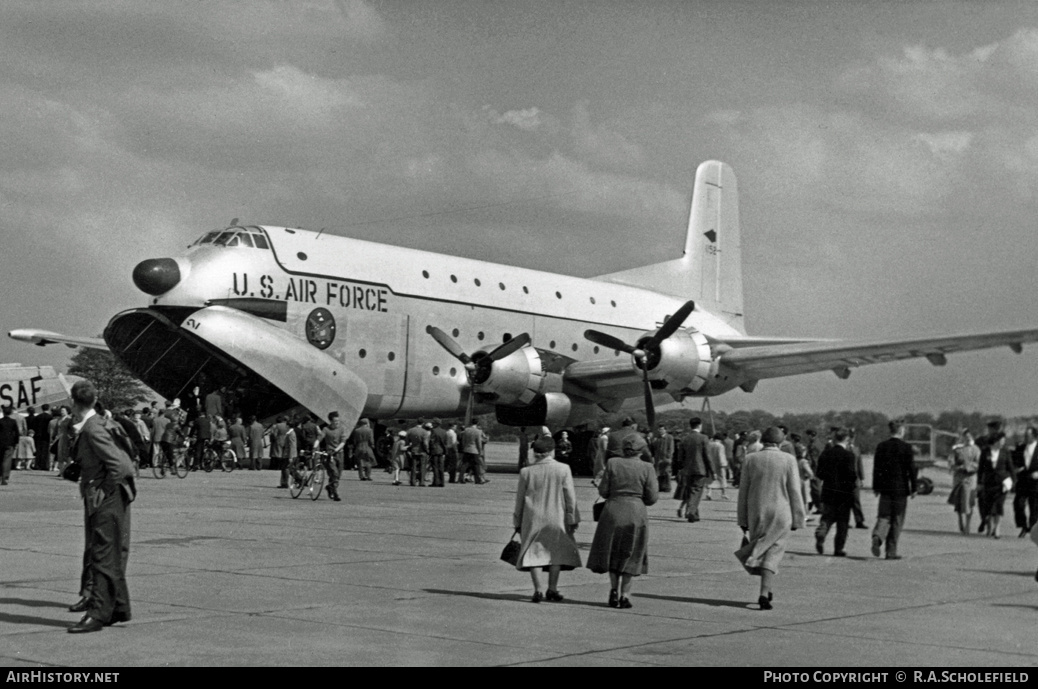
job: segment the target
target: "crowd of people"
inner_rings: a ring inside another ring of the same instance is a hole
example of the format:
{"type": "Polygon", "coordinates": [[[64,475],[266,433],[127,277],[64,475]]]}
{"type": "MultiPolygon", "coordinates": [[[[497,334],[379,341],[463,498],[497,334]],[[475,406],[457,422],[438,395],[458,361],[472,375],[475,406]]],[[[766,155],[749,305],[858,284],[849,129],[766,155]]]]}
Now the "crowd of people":
{"type": "MultiPolygon", "coordinates": [[[[359,481],[373,481],[372,468],[382,466],[398,486],[403,472],[410,486],[444,487],[448,483],[486,484],[485,445],[489,439],[476,420],[466,427],[436,419],[390,428],[362,418],[352,430],[344,427],[337,411],[323,424],[313,414],[281,415],[268,427],[225,408],[219,389],[203,396],[196,387],[185,400],[113,412],[97,404],[97,391],[88,380],[73,386],[73,407],[30,409],[24,417],[4,407],[0,424],[4,485],[13,468],[63,472],[71,460],[80,465],[86,532],[80,601],[69,609],[87,614],[69,632],[88,632],[131,619],[124,572],[129,551],[129,505],[136,495],[132,464],[170,460],[174,448],[190,444],[196,469],[206,446],[230,447],[244,468],[263,469],[264,448],[269,448],[269,468],[280,473],[279,489],[299,479],[300,464],[318,450],[325,452],[329,498],[338,502],[342,470],[356,468],[359,481]]],[[[817,519],[814,534],[817,553],[824,554],[829,532],[836,526],[832,556],[845,557],[852,516],[857,528],[867,528],[859,497],[865,476],[853,429],[832,426],[824,445],[813,428],[798,434],[781,425],[753,431],[703,433],[701,418],[690,418],[687,428],[640,428],[629,416],[615,429],[603,426],[588,442],[587,453],[600,499],[594,507],[596,525],[586,567],[609,578],[608,606],[630,609],[633,579],[648,572],[649,522],[647,508],[673,490],[679,520],[699,522],[701,500],[729,499],[729,490],[737,490],[736,521],[744,535],[736,556],[749,574],[760,577],[759,609],[772,610],[775,579],[790,533],[817,519]]],[[[534,602],[564,600],[559,588],[560,572],[583,566],[574,536],[581,522],[571,468],[575,448],[566,430],[554,435],[542,426],[531,437],[521,428],[518,484],[512,522],[521,539],[517,568],[531,573],[534,602]],[[546,590],[538,573],[548,572],[546,590]]],[[[954,483],[948,501],[958,515],[960,532],[969,534],[974,506],[980,510],[980,531],[998,539],[1007,494],[1014,491],[1013,510],[1020,537],[1038,534],[1038,428],[1026,427],[1022,441],[1009,450],[1001,422],[993,422],[979,439],[964,429],[948,460],[954,483]]],[[[909,501],[918,491],[915,453],[905,438],[906,424],[898,419],[889,423],[890,436],[875,447],[871,485],[879,500],[870,546],[873,556],[900,561],[899,544],[909,501]]]]}
{"type": "MultiPolygon", "coordinates": [[[[674,487],[673,497],[679,501],[677,516],[693,523],[700,521],[700,500],[712,500],[714,485],[720,490],[720,500],[728,500],[728,487],[738,489],[737,521],[745,536],[735,555],[750,574],[760,577],[759,607],[772,610],[774,580],[790,533],[817,518],[814,534],[817,553],[824,554],[829,532],[836,526],[832,556],[845,557],[852,516],[856,528],[867,529],[860,496],[866,475],[853,428],[831,427],[824,445],[813,428],[799,435],[782,426],[744,432],[703,434],[701,418],[691,418],[688,429],[672,430],[662,423],[654,430],[638,427],[632,418],[624,418],[619,429],[604,427],[589,440],[588,453],[602,504],[595,505],[597,523],[586,567],[610,575],[609,606],[629,608],[632,579],[648,571],[649,524],[646,509],[674,487]]],[[[555,443],[545,428],[530,444],[523,430],[520,436],[520,479],[512,522],[522,538],[517,569],[532,572],[535,602],[563,600],[558,590],[559,572],[582,566],[574,537],[580,523],[570,468],[556,457],[561,443],[566,453],[573,452],[569,440],[560,433],[555,443]],[[537,570],[548,571],[548,590],[542,593],[537,570]]],[[[973,504],[979,505],[983,531],[997,539],[1006,495],[1015,491],[1014,513],[1021,537],[1030,533],[1038,545],[1038,464],[1038,430],[1029,426],[1015,450],[1006,449],[1006,435],[995,421],[978,443],[967,430],[948,458],[955,482],[949,501],[959,514],[961,532],[968,533],[973,504]]],[[[870,551],[876,557],[900,561],[899,545],[909,502],[918,491],[915,449],[905,440],[906,422],[899,420],[889,422],[889,437],[876,446],[870,486],[879,498],[870,551]]]]}

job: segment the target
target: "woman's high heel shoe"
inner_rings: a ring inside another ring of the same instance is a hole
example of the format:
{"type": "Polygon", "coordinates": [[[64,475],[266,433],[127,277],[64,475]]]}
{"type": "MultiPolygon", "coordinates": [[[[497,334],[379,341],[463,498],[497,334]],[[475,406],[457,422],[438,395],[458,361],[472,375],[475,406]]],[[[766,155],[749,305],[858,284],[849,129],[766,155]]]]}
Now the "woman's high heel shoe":
{"type": "Polygon", "coordinates": [[[768,597],[762,596],[759,597],[758,602],[761,610],[769,610],[773,609],[771,602],[772,595],[769,593],[768,597]]]}
{"type": "Polygon", "coordinates": [[[619,601],[618,590],[614,589],[610,591],[608,605],[613,608],[619,607],[619,601]]]}

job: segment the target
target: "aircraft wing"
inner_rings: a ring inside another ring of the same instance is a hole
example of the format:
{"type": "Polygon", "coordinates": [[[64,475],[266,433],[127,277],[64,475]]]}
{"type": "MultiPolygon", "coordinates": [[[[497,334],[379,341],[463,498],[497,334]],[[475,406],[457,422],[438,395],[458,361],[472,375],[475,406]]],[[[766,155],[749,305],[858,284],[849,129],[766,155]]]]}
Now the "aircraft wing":
{"type": "Polygon", "coordinates": [[[31,343],[40,346],[61,343],[71,347],[81,347],[108,350],[108,346],[103,339],[64,335],[50,331],[30,329],[17,329],[9,332],[9,337],[15,340],[31,343]]]}
{"type": "Polygon", "coordinates": [[[847,377],[851,369],[865,365],[925,357],[934,365],[940,366],[946,364],[946,354],[1006,346],[1019,353],[1025,343],[1038,342],[1038,328],[995,333],[949,336],[902,340],[805,342],[801,343],[739,348],[721,355],[721,363],[740,372],[749,380],[781,377],[828,370],[833,370],[840,377],[847,377]]]}

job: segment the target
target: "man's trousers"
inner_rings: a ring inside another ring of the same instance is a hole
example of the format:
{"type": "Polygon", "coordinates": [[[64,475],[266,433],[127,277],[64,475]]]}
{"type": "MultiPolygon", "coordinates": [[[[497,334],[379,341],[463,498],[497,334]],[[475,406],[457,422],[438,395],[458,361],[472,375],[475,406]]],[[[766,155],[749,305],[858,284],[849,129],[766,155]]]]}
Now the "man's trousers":
{"type": "Polygon", "coordinates": [[[899,537],[903,528],[907,506],[908,496],[892,496],[882,493],[879,498],[877,522],[873,531],[873,540],[885,544],[885,552],[887,557],[892,557],[897,555],[899,537]]]}
{"type": "Polygon", "coordinates": [[[685,516],[689,522],[700,521],[699,510],[699,506],[705,487],[710,484],[712,478],[705,476],[694,475],[687,477],[688,485],[688,496],[684,502],[685,506],[685,516]]]}
{"type": "Polygon", "coordinates": [[[85,507],[85,520],[87,541],[84,558],[84,571],[81,584],[89,591],[90,607],[87,613],[95,619],[106,623],[110,621],[114,612],[130,615],[130,603],[126,577],[130,540],[130,504],[123,490],[117,487],[112,494],[107,495],[96,509],[85,507]]]}
{"type": "Polygon", "coordinates": [[[815,532],[816,543],[823,544],[832,525],[836,525],[836,532],[834,542],[834,552],[843,552],[846,544],[849,528],[850,517],[853,505],[852,499],[846,499],[838,502],[823,503],[821,520],[815,532]]]}
{"type": "Polygon", "coordinates": [[[1034,486],[1021,486],[1021,482],[1018,482],[1013,502],[1014,516],[1017,528],[1030,530],[1038,520],[1038,487],[1034,486]]]}
{"type": "Polygon", "coordinates": [[[410,467],[410,485],[413,486],[415,485],[426,486],[425,478],[428,470],[429,455],[423,454],[419,455],[412,455],[409,457],[410,467]]]}

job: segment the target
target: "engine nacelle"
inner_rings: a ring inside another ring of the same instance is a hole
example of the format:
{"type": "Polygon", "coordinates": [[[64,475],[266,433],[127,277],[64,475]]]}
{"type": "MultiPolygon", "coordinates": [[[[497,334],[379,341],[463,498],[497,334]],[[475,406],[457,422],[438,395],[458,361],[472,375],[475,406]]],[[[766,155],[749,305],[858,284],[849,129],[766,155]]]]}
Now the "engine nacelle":
{"type": "Polygon", "coordinates": [[[596,418],[597,409],[594,404],[583,400],[576,400],[565,394],[558,392],[549,392],[535,398],[530,404],[523,406],[496,406],[496,416],[499,423],[510,426],[540,426],[545,425],[555,429],[584,424],[596,418]]]}
{"type": "Polygon", "coordinates": [[[689,329],[676,332],[660,343],[658,360],[648,373],[651,381],[665,381],[667,392],[685,391],[685,394],[700,392],[717,373],[718,366],[706,337],[698,331],[689,329]]]}
{"type": "MultiPolygon", "coordinates": [[[[480,371],[474,381],[474,391],[477,401],[497,405],[528,405],[546,390],[547,375],[544,370],[539,353],[532,347],[523,347],[504,358],[494,362],[485,373],[480,371]]],[[[479,367],[478,353],[472,357],[479,367]]]]}

